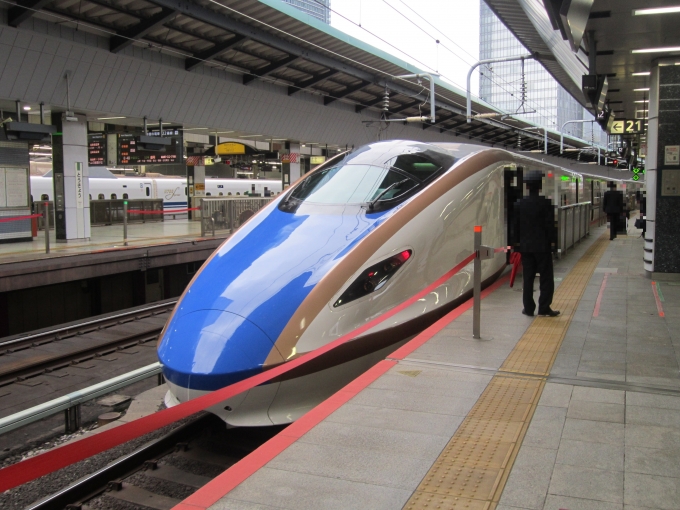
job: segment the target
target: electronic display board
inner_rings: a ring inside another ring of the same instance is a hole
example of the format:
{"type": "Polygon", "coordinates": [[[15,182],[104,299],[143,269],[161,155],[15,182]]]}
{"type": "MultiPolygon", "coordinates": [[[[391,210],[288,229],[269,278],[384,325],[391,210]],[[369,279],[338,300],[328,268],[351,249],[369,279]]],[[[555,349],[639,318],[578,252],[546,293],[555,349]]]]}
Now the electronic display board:
{"type": "MultiPolygon", "coordinates": [[[[183,150],[182,135],[179,128],[163,128],[163,137],[171,139],[171,144],[158,149],[156,148],[152,149],[146,148],[139,142],[139,138],[143,133],[122,133],[118,134],[118,164],[125,165],[146,165],[157,164],[182,163],[183,150]]],[[[159,130],[150,130],[146,136],[159,136],[159,130]]]]}
{"type": "Polygon", "coordinates": [[[106,134],[97,132],[98,133],[88,133],[88,166],[106,166],[107,160],[107,147],[106,134]]]}

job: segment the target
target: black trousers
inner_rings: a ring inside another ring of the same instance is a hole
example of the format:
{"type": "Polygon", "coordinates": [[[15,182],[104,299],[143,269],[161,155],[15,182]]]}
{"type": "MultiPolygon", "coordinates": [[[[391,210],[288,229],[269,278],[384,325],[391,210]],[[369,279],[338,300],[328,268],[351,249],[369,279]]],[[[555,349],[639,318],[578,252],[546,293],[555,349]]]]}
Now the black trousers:
{"type": "Polygon", "coordinates": [[[618,226],[619,214],[617,213],[615,214],[608,214],[608,220],[610,224],[610,240],[611,240],[617,237],[617,230],[618,226]]]}
{"type": "Polygon", "coordinates": [[[523,300],[524,310],[528,313],[533,314],[536,307],[533,295],[533,287],[536,274],[540,273],[539,285],[540,291],[538,306],[538,312],[540,313],[549,311],[552,302],[554,293],[554,281],[552,255],[550,252],[534,252],[532,253],[521,253],[523,270],[523,300]]]}

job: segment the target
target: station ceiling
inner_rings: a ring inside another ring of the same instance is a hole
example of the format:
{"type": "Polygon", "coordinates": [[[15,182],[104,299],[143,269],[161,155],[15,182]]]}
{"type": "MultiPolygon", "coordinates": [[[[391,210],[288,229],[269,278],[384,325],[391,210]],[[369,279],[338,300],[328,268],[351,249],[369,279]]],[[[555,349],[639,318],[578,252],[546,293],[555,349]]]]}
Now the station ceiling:
{"type": "MultiPolygon", "coordinates": [[[[204,65],[241,73],[244,86],[263,79],[287,87],[289,96],[304,91],[322,96],[325,105],[340,101],[353,104],[357,113],[368,109],[381,110],[386,86],[389,90],[389,117],[396,118],[429,114],[429,105],[423,105],[428,90],[414,81],[394,77],[419,71],[370,47],[345,40],[325,25],[308,22],[287,5],[268,0],[50,0],[16,0],[16,5],[8,10],[8,23],[17,28],[34,16],[50,22],[75,26],[109,36],[111,52],[118,53],[130,46],[152,47],[184,58],[184,67],[188,71],[204,65]]],[[[530,151],[543,150],[543,133],[532,125],[516,118],[482,119],[467,123],[465,112],[465,92],[437,80],[436,124],[422,123],[422,129],[435,129],[497,146],[530,151]]],[[[596,152],[565,152],[564,157],[590,162],[597,160],[596,152]]],[[[499,113],[493,107],[481,102],[473,102],[473,113],[499,113]]],[[[549,154],[559,155],[559,133],[550,133],[549,154]]],[[[566,143],[573,148],[587,148],[587,143],[565,136],[566,143]]]]}
{"type": "Polygon", "coordinates": [[[588,73],[607,75],[609,87],[608,101],[616,119],[631,119],[642,118],[648,99],[649,78],[648,73],[655,59],[675,57],[680,64],[680,13],[636,15],[635,10],[680,6],[680,0],[580,0],[582,4],[592,3],[585,28],[586,38],[590,36],[590,31],[596,43],[595,69],[590,69],[587,41],[582,42],[576,54],[568,48],[568,44],[550,25],[542,0],[484,0],[506,25],[530,51],[551,52],[555,58],[551,63],[548,59],[543,62],[548,71],[584,105],[585,99],[581,91],[581,76],[588,73]],[[653,51],[638,53],[633,50],[655,49],[674,47],[677,51],[653,51]]]}

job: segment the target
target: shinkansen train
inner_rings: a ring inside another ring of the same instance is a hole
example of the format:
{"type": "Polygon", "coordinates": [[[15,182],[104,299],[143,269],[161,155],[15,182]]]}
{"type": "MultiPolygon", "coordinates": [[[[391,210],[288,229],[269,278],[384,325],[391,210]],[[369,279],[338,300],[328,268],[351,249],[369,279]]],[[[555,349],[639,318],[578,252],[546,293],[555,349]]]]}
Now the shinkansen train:
{"type": "MultiPolygon", "coordinates": [[[[352,331],[384,313],[431,284],[473,251],[473,226],[483,226],[483,244],[498,247],[508,245],[509,203],[522,196],[522,172],[530,169],[544,172],[543,193],[557,205],[591,200],[596,188],[580,174],[503,150],[464,144],[433,145],[402,140],[376,142],[337,156],[311,171],[249,220],[209,258],[181,296],[159,339],[158,354],[168,386],[166,405],[173,406],[290,361],[352,331]]],[[[232,426],[253,426],[290,423],[468,298],[472,287],[472,263],[419,301],[366,333],[298,368],[208,409],[232,426]]],[[[499,255],[482,263],[482,279],[487,285],[503,272],[507,257],[499,255]]]]}
{"type": "MultiPolygon", "coordinates": [[[[186,180],[180,177],[151,178],[137,177],[117,177],[109,172],[100,170],[97,172],[91,169],[94,174],[89,180],[89,200],[118,199],[125,199],[162,198],[165,210],[181,209],[187,207],[187,195],[188,191],[186,180]]],[[[231,179],[205,178],[205,190],[206,196],[245,196],[253,190],[261,196],[265,196],[265,189],[273,195],[280,193],[282,188],[281,180],[249,179],[231,179]]],[[[43,176],[31,176],[31,194],[34,201],[53,199],[53,189],[51,172],[43,176]]]]}

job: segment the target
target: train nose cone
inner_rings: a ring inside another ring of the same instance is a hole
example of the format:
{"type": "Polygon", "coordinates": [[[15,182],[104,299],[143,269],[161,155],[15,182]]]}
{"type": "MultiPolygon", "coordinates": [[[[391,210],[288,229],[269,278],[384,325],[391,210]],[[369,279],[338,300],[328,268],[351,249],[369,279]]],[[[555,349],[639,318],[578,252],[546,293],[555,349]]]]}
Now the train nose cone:
{"type": "MultiPolygon", "coordinates": [[[[264,361],[273,348],[273,342],[260,328],[250,321],[236,314],[219,310],[208,309],[195,311],[174,318],[169,325],[158,348],[159,359],[163,366],[163,373],[167,380],[179,387],[189,390],[211,391],[224,387],[260,372],[264,361]]],[[[189,391],[187,397],[193,397],[189,391]]]]}

